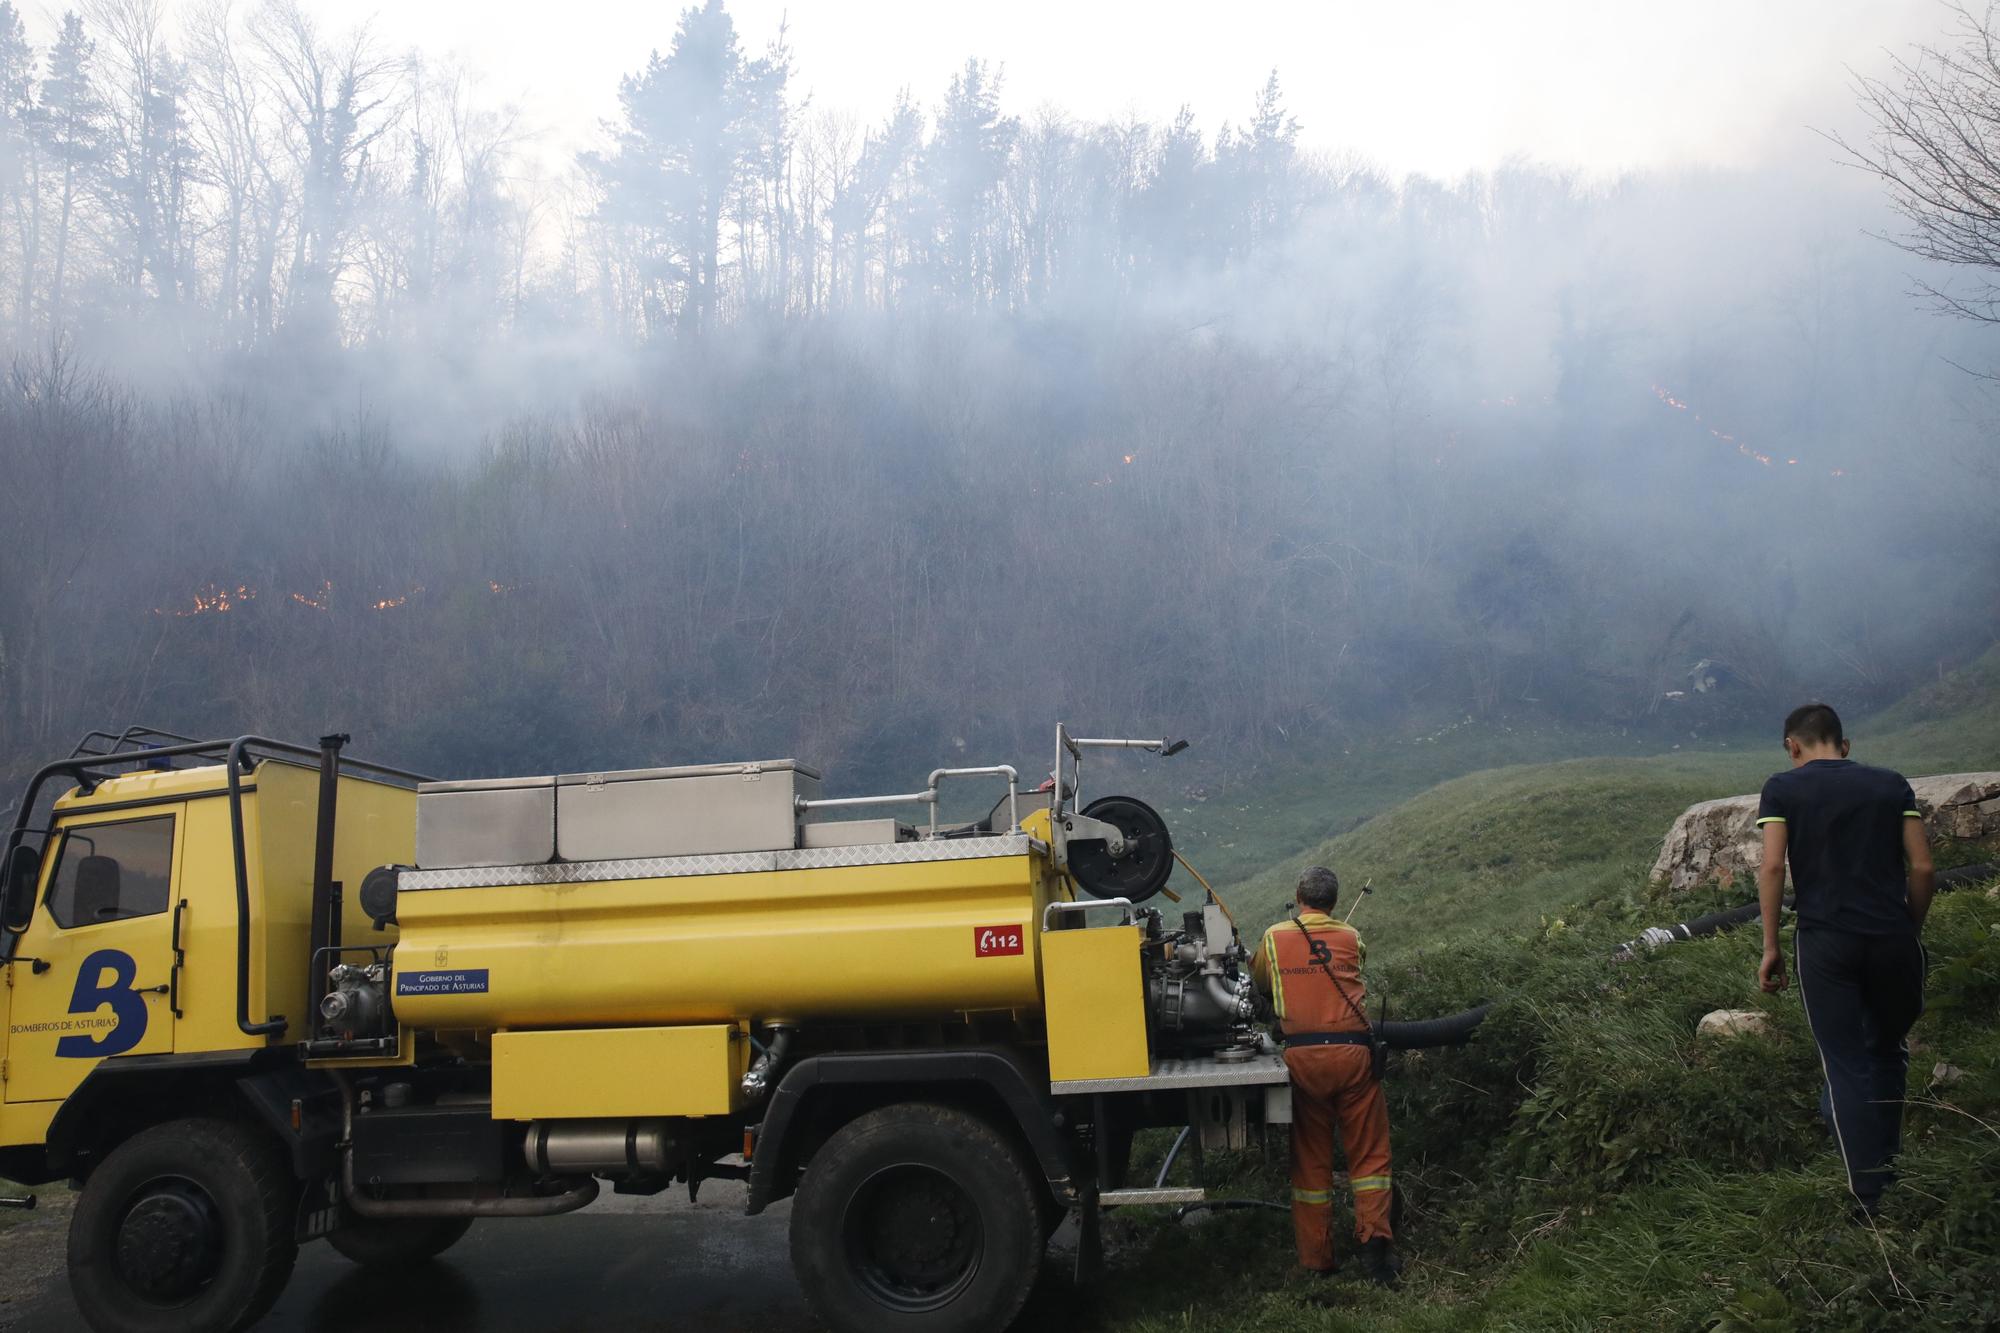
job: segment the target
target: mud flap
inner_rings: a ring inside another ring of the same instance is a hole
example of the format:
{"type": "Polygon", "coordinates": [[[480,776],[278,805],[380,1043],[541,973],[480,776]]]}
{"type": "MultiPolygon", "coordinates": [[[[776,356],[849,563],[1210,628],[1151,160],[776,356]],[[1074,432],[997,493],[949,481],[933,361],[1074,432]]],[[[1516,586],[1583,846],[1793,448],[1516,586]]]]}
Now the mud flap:
{"type": "Polygon", "coordinates": [[[1075,1285],[1080,1288],[1091,1284],[1102,1271],[1101,1211],[1098,1185],[1089,1182],[1080,1188],[1076,1209],[1078,1225],[1078,1236],[1074,1275],[1075,1285]]]}

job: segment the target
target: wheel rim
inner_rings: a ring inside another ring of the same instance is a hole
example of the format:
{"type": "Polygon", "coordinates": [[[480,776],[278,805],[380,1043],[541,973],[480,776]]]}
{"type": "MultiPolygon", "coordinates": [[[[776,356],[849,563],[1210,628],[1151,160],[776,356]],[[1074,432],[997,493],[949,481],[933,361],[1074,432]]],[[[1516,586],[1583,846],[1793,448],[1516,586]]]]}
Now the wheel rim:
{"type": "Polygon", "coordinates": [[[118,1224],[115,1246],[116,1266],[121,1279],[135,1294],[152,1303],[165,1306],[183,1304],[213,1280],[220,1267],[223,1252],[215,1203],[197,1182],[178,1176],[151,1179],[134,1192],[118,1224]]]}
{"type": "Polygon", "coordinates": [[[873,1299],[887,1307],[906,1314],[937,1310],[957,1299],[977,1276],[983,1247],[983,1226],[975,1201],[959,1183],[941,1171],[922,1164],[905,1163],[878,1170],[851,1195],[842,1223],[850,1269],[873,1299]]]}

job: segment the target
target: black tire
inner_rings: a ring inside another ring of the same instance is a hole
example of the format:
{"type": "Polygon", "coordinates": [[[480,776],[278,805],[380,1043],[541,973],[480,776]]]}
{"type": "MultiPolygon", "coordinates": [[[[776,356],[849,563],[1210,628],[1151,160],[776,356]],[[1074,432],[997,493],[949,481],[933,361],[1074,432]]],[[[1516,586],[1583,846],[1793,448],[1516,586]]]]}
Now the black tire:
{"type": "Polygon", "coordinates": [[[297,1191],[285,1154],[269,1135],[244,1123],[211,1119],[183,1119],[145,1129],[116,1148],[89,1176],[73,1215],[68,1244],[68,1271],[72,1292],[88,1324],[107,1333],[228,1333],[248,1327],[272,1307],[289,1277],[297,1254],[294,1232],[297,1191]]]}
{"type": "Polygon", "coordinates": [[[340,1228],[327,1235],[333,1248],[353,1262],[372,1269],[390,1270],[415,1267],[428,1262],[462,1239],[472,1224],[473,1218],[365,1218],[350,1215],[340,1228]]]}
{"type": "Polygon", "coordinates": [[[838,1130],[810,1160],[795,1197],[789,1237],[794,1266],[812,1310],[837,1333],[997,1333],[1015,1320],[1038,1278],[1044,1247],[1041,1196],[1045,1191],[1012,1141],[985,1121],[960,1109],[912,1102],[871,1111],[838,1130]]]}

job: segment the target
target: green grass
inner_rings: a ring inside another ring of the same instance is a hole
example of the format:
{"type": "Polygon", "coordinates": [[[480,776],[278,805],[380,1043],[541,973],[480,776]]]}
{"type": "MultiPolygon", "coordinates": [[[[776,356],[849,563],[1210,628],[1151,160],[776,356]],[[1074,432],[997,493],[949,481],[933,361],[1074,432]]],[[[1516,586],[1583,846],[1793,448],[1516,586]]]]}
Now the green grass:
{"type": "MultiPolygon", "coordinates": [[[[1531,949],[1497,939],[1390,967],[1390,982],[1442,1009],[1488,994],[1501,1002],[1471,1047],[1396,1057],[1389,1082],[1398,1180],[1410,1210],[1399,1241],[1410,1263],[1402,1291],[1383,1294],[1350,1279],[1310,1285],[1292,1277],[1288,1220],[1279,1213],[1227,1213],[1197,1228],[1156,1215],[1125,1223],[1124,1243],[1094,1310],[1071,1325],[1140,1333],[1290,1330],[1994,1328],[2000,1299],[1990,1283],[2000,1210],[2000,898],[1969,890],[1941,898],[1926,937],[1933,958],[1929,1012],[1917,1026],[1901,1183],[1878,1231],[1850,1225],[1839,1162],[1814,1108],[1820,1070],[1795,992],[1769,998],[1753,989],[1757,939],[1746,931],[1683,944],[1633,964],[1613,965],[1606,956],[1624,923],[1609,919],[1543,936],[1531,949]],[[1769,1015],[1770,1038],[1696,1041],[1699,1015],[1722,1006],[1759,1009],[1769,1015]],[[1929,1072],[1940,1061],[1966,1071],[1959,1080],[1932,1086],[1929,1072]]],[[[1217,1192],[1283,1199],[1282,1148],[1207,1162],[1202,1181],[1217,1192]]]]}
{"type": "MultiPolygon", "coordinates": [[[[1332,866],[1341,874],[1348,907],[1362,884],[1372,880],[1376,891],[1355,914],[1374,956],[1385,959],[1539,924],[1603,896],[1607,888],[1641,885],[1675,816],[1696,801],[1755,791],[1785,760],[1775,741],[1752,751],[1741,746],[1640,758],[1604,757],[1512,765],[1448,780],[1353,829],[1292,853],[1256,873],[1217,884],[1242,918],[1260,928],[1283,914],[1300,870],[1313,862],[1332,866]]],[[[2000,768],[2000,649],[1962,673],[1917,694],[1881,717],[1854,727],[1855,757],[1915,774],[2000,768]]],[[[1296,811],[1306,799],[1289,790],[1281,804],[1296,811]]]]}
{"type": "MultiPolygon", "coordinates": [[[[1311,1284],[1292,1277],[1289,1221],[1279,1212],[1224,1213],[1197,1227],[1142,1211],[1117,1218],[1113,1270],[1088,1303],[1044,1323],[1129,1333],[1237,1333],[1244,1330],[1753,1330],[2000,1327],[2000,1297],[1991,1281],[2000,1222],[2000,884],[1942,896],[1929,924],[1929,1009],[1915,1031],[1902,1179],[1877,1230],[1851,1225],[1838,1159],[1815,1110],[1820,1069],[1795,991],[1767,997],[1754,988],[1757,933],[1745,930],[1680,944],[1627,965],[1610,962],[1610,949],[1662,914],[1644,876],[1672,819],[1692,801],[1753,790],[1782,760],[1775,743],[1636,759],[1604,755],[1503,767],[1455,777],[1360,822],[1370,794],[1337,780],[1318,804],[1309,771],[1276,775],[1283,792],[1235,827],[1245,837],[1283,819],[1336,834],[1309,840],[1263,837],[1274,865],[1232,873],[1222,892],[1252,921],[1273,918],[1302,864],[1327,861],[1351,887],[1372,876],[1378,891],[1356,919],[1372,942],[1371,983],[1407,1018],[1498,1002],[1470,1047],[1396,1056],[1389,1085],[1398,1182],[1410,1209],[1399,1240],[1411,1267],[1394,1295],[1348,1280],[1311,1284]],[[1766,1012],[1771,1036],[1714,1043],[1693,1038],[1701,1014],[1725,1006],[1766,1012]],[[1933,1083],[1937,1064],[1963,1072],[1933,1083]]],[[[1853,730],[1857,757],[1917,773],[2000,768],[2000,651],[1853,730]]],[[[1212,1158],[1197,1169],[1213,1193],[1285,1198],[1282,1139],[1257,1152],[1212,1158]]],[[[1387,759],[1372,751],[1390,789],[1449,757],[1387,759]]],[[[1705,895],[1735,901],[1742,885],[1705,895]]]]}

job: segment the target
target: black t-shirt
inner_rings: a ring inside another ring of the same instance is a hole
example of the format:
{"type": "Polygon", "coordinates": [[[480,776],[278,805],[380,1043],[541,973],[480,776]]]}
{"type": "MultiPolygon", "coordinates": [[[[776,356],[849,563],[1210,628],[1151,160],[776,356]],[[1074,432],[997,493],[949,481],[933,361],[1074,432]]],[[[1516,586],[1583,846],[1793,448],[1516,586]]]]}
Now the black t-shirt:
{"type": "Polygon", "coordinates": [[[1799,922],[1868,934],[1912,933],[1916,928],[1907,911],[1907,878],[1902,841],[1904,819],[1919,816],[1911,786],[1899,773],[1846,760],[1815,760],[1771,776],[1762,789],[1757,825],[1783,821],[1787,827],[1787,848],[1799,922]]]}

